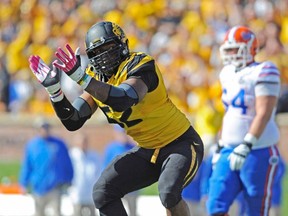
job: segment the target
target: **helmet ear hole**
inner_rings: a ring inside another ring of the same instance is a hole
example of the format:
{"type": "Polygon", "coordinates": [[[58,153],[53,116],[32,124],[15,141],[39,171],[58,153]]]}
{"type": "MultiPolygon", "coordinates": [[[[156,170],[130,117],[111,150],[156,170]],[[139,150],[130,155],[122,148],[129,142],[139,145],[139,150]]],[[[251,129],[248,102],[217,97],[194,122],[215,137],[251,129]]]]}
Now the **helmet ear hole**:
{"type": "Polygon", "coordinates": [[[128,38],[127,41],[123,44],[124,48],[122,52],[122,53],[125,57],[129,52],[128,45],[128,38]]]}
{"type": "Polygon", "coordinates": [[[123,55],[127,55],[128,53],[128,49],[126,48],[124,49],[123,49],[122,53],[123,55]]]}

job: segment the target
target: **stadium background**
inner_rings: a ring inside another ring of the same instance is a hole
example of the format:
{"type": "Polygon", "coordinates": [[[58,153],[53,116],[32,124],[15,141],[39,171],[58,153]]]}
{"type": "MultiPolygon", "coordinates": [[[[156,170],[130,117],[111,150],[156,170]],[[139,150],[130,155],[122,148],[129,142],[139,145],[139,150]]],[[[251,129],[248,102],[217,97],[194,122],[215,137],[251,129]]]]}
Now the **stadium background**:
{"type": "MultiPolygon", "coordinates": [[[[0,13],[0,165],[0,178],[8,176],[12,182],[17,182],[18,170],[23,153],[23,148],[26,141],[33,136],[34,121],[40,116],[46,116],[54,126],[54,132],[62,137],[69,143],[72,138],[72,133],[65,130],[55,116],[47,94],[30,72],[28,58],[32,53],[40,56],[47,62],[51,62],[55,51],[58,46],[62,47],[68,42],[75,48],[79,45],[83,54],[85,50],[84,43],[85,33],[91,25],[103,19],[118,23],[125,31],[129,40],[130,49],[134,51],[144,51],[155,57],[163,74],[171,98],[187,115],[201,134],[215,134],[221,124],[221,118],[223,110],[219,96],[221,92],[217,80],[221,65],[218,49],[225,32],[229,27],[239,24],[249,26],[258,36],[260,47],[260,52],[257,56],[257,60],[272,60],[281,71],[282,91],[287,90],[288,78],[288,1],[274,0],[220,0],[216,1],[210,0],[109,0],[84,0],[1,0],[0,13]]],[[[101,114],[97,113],[82,130],[89,136],[95,149],[101,152],[111,137],[111,128],[101,114]]],[[[288,138],[288,119],[284,114],[278,117],[281,133],[280,151],[288,162],[286,142],[288,138]]],[[[64,92],[72,99],[77,96],[78,92],[66,85],[64,92]]],[[[288,177],[285,178],[284,195],[288,194],[288,177]]],[[[288,215],[288,210],[282,210],[287,213],[282,215],[288,215]]],[[[287,196],[284,201],[288,202],[287,196]]]]}

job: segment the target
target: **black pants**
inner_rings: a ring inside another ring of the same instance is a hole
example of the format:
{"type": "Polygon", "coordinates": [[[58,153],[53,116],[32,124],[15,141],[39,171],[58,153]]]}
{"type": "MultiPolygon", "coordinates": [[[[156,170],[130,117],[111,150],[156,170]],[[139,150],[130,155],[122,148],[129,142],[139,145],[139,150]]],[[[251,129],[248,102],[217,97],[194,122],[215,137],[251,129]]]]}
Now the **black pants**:
{"type": "Polygon", "coordinates": [[[158,185],[159,195],[162,203],[165,208],[173,208],[181,199],[181,194],[184,187],[189,184],[195,175],[202,161],[203,155],[203,144],[200,137],[191,126],[185,133],[175,140],[159,150],[155,163],[151,163],[151,159],[154,154],[155,157],[155,149],[145,149],[137,146],[128,152],[115,158],[103,172],[99,179],[94,186],[93,193],[93,197],[96,208],[98,208],[101,216],[126,216],[127,214],[120,199],[127,193],[144,188],[158,181],[158,185]]]}

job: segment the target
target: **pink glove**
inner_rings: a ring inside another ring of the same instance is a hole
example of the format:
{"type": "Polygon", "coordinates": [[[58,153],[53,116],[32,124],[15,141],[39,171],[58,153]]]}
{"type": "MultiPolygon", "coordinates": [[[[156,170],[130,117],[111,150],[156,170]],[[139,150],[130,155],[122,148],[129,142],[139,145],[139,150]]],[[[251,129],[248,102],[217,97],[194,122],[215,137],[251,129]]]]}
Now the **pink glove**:
{"type": "Polygon", "coordinates": [[[60,72],[57,68],[53,67],[53,71],[49,66],[46,65],[42,59],[38,56],[33,55],[29,57],[30,68],[37,79],[45,88],[46,90],[49,94],[52,101],[56,102],[62,100],[64,95],[61,89],[60,82],[60,72]]]}
{"type": "MultiPolygon", "coordinates": [[[[64,52],[62,48],[59,47],[55,53],[56,57],[61,61],[61,63],[57,63],[57,61],[53,62],[53,65],[57,67],[62,70],[70,76],[72,74],[71,72],[73,68],[77,65],[77,66],[80,66],[80,58],[79,60],[76,56],[77,54],[79,58],[80,57],[79,52],[79,46],[76,50],[76,55],[70,46],[69,44],[66,44],[66,49],[68,50],[69,54],[69,56],[64,52]]],[[[74,69],[78,69],[78,67],[77,68],[74,69]]]]}
{"type": "Polygon", "coordinates": [[[56,52],[55,54],[58,59],[60,63],[56,61],[53,62],[53,65],[63,71],[73,80],[79,84],[85,89],[88,85],[91,79],[91,77],[86,74],[82,69],[81,66],[80,51],[79,47],[77,48],[75,54],[69,44],[66,44],[66,48],[68,52],[68,54],[61,48],[59,47],[56,52]]]}

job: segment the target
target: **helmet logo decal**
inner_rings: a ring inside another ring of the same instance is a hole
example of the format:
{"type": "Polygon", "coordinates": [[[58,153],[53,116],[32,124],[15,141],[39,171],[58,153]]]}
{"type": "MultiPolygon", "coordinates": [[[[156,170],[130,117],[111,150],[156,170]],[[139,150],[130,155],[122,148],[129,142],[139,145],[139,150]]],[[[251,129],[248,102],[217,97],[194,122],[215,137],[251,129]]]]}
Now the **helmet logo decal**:
{"type": "Polygon", "coordinates": [[[246,41],[250,40],[252,36],[253,35],[249,32],[244,32],[246,31],[242,32],[242,38],[246,41]]]}
{"type": "Polygon", "coordinates": [[[122,30],[119,26],[114,23],[111,25],[113,26],[113,30],[112,30],[115,35],[118,36],[119,39],[122,39],[124,36],[124,34],[122,30]]]}

